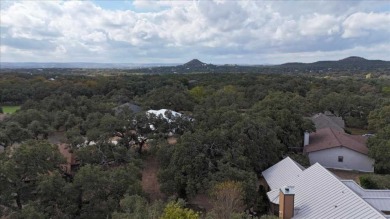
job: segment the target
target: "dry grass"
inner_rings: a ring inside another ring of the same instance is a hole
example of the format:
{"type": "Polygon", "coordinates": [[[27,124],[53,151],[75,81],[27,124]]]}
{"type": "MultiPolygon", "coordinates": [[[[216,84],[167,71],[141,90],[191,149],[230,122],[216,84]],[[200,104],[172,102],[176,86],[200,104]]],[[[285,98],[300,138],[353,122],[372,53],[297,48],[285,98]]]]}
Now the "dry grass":
{"type": "Polygon", "coordinates": [[[331,172],[340,178],[346,180],[353,180],[359,184],[360,184],[359,177],[367,173],[365,173],[354,171],[339,170],[335,169],[327,169],[331,172]]]}

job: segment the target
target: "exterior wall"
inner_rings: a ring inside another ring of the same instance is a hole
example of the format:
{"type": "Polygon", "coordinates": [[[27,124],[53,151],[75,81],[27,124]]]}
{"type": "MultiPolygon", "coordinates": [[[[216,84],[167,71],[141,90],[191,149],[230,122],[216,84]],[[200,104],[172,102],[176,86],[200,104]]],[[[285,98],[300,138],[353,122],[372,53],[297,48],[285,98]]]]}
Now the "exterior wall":
{"type": "Polygon", "coordinates": [[[368,156],[344,147],[338,147],[312,152],[308,153],[311,165],[317,162],[323,166],[329,168],[341,169],[348,170],[355,170],[363,172],[373,172],[374,170],[373,163],[374,165],[374,160],[368,157],[368,156]],[[339,162],[338,159],[339,156],[343,156],[343,162],[339,162]]]}

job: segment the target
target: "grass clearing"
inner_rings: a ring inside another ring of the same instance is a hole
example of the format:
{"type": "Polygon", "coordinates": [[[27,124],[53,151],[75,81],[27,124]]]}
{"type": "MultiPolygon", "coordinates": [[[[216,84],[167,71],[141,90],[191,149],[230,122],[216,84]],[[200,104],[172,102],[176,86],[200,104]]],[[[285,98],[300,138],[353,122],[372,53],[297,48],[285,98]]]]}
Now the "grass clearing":
{"type": "Polygon", "coordinates": [[[372,133],[372,131],[363,129],[351,128],[346,128],[347,131],[351,132],[352,135],[361,135],[369,133],[372,133]]]}
{"type": "Polygon", "coordinates": [[[14,113],[22,107],[19,106],[4,106],[2,107],[3,113],[9,114],[13,114],[14,113]]]}

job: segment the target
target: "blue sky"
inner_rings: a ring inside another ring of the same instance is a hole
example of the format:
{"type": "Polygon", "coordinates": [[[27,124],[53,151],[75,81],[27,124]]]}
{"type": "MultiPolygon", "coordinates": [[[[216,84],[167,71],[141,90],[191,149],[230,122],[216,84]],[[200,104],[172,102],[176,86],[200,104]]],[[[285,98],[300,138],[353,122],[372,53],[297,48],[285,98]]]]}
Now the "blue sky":
{"type": "Polygon", "coordinates": [[[379,59],[390,60],[390,4],[387,0],[355,1],[320,0],[316,1],[267,1],[199,0],[166,1],[150,0],[118,1],[42,1],[1,1],[0,38],[0,62],[92,62],[135,63],[181,63],[196,58],[208,63],[225,64],[274,64],[288,62],[311,62],[319,60],[336,60],[351,56],[360,56],[371,59],[379,59]]]}

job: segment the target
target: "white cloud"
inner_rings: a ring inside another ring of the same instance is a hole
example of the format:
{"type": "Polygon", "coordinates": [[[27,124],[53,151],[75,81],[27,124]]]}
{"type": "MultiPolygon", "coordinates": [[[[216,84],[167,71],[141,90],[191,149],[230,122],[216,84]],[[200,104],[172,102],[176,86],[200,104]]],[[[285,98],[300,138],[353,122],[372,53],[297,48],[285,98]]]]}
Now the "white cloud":
{"type": "MultiPolygon", "coordinates": [[[[342,36],[345,38],[358,37],[369,35],[373,31],[383,31],[383,34],[387,34],[388,37],[390,37],[389,33],[390,33],[390,12],[384,13],[370,13],[358,12],[349,16],[343,23],[344,28],[344,32],[342,36]]],[[[374,33],[377,34],[377,32],[374,33]]]]}
{"type": "Polygon", "coordinates": [[[305,36],[328,35],[332,35],[337,33],[341,30],[340,29],[339,25],[340,19],[334,16],[327,14],[319,14],[315,13],[309,17],[305,17],[301,18],[300,25],[300,33],[305,36]]]}
{"type": "Polygon", "coordinates": [[[377,48],[378,55],[383,54],[378,46],[388,42],[390,18],[389,12],[375,11],[375,7],[371,4],[354,1],[348,3],[335,1],[296,2],[276,1],[231,1],[227,0],[209,1],[155,1],[137,0],[132,3],[137,10],[111,10],[100,7],[90,1],[31,1],[13,2],[1,7],[1,55],[1,61],[93,61],[116,62],[146,62],[151,60],[158,62],[182,62],[195,57],[212,61],[231,63],[238,62],[258,63],[262,62],[261,58],[267,57],[267,60],[273,57],[284,56],[283,54],[294,54],[294,57],[305,59],[295,54],[313,54],[313,60],[317,60],[316,55],[320,54],[342,53],[342,51],[357,51],[356,55],[375,54],[367,48],[377,48]],[[366,49],[350,50],[357,47],[366,49]]]}

